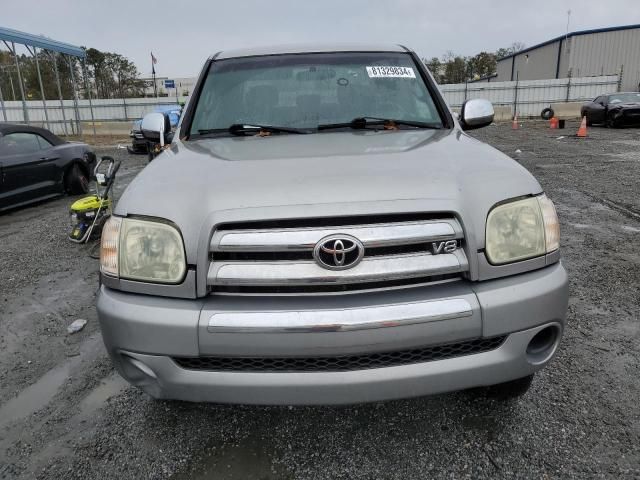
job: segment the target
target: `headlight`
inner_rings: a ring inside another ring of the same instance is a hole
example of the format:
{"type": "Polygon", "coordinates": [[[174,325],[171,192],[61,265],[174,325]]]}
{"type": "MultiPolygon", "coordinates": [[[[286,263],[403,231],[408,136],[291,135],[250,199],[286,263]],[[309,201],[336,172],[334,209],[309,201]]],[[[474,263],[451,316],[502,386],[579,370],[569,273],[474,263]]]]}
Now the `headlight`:
{"type": "Polygon", "coordinates": [[[111,216],[105,223],[102,231],[100,257],[100,267],[102,273],[110,276],[117,277],[118,275],[118,254],[119,238],[122,219],[118,217],[111,216]]]}
{"type": "Polygon", "coordinates": [[[554,251],[559,248],[559,225],[554,205],[544,194],[536,197],[520,200],[497,206],[491,210],[487,219],[485,253],[492,264],[503,264],[528,259],[554,251]]]}
{"type": "Polygon", "coordinates": [[[182,238],[176,228],[168,224],[154,221],[114,217],[110,217],[103,230],[101,245],[101,271],[105,274],[125,279],[159,283],[178,283],[184,276],[186,269],[186,263],[182,238]]]}

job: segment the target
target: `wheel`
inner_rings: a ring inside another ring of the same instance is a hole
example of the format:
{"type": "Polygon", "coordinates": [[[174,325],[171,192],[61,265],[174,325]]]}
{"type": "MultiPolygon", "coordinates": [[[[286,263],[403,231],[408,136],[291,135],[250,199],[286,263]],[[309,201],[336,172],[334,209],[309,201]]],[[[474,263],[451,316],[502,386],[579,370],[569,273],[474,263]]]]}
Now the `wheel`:
{"type": "Polygon", "coordinates": [[[606,126],[610,128],[617,128],[620,126],[619,125],[618,121],[614,115],[614,112],[612,112],[607,115],[606,122],[606,126]]]}
{"type": "Polygon", "coordinates": [[[86,194],[89,190],[89,178],[83,170],[78,164],[74,164],[66,173],[64,179],[64,183],[65,189],[68,194],[75,195],[86,194]]]}
{"type": "Polygon", "coordinates": [[[488,387],[486,389],[487,396],[498,399],[503,400],[518,398],[525,394],[529,389],[532,383],[534,376],[533,374],[522,378],[499,384],[488,387]]]}
{"type": "Polygon", "coordinates": [[[550,108],[546,108],[542,110],[541,114],[541,118],[544,120],[550,120],[554,115],[554,110],[550,108]]]}
{"type": "Polygon", "coordinates": [[[592,122],[589,117],[590,116],[586,116],[586,124],[588,127],[592,126],[592,122]]]}

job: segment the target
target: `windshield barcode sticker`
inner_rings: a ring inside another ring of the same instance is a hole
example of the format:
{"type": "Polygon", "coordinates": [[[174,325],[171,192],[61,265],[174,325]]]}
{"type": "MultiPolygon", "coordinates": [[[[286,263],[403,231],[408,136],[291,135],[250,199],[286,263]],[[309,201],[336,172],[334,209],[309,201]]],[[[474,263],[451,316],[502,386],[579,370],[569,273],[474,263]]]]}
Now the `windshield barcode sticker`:
{"type": "Polygon", "coordinates": [[[416,78],[414,71],[411,67],[387,66],[367,66],[366,68],[369,78],[416,78]]]}

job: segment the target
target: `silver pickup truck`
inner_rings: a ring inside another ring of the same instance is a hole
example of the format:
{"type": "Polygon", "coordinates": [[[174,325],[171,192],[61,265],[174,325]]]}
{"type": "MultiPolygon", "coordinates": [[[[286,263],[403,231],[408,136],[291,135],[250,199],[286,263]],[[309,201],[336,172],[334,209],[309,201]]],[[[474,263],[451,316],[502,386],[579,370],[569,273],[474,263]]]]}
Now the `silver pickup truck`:
{"type": "MultiPolygon", "coordinates": [[[[512,397],[526,392],[535,373],[553,359],[563,333],[568,299],[568,279],[559,254],[559,226],[554,206],[532,175],[512,159],[464,133],[491,123],[494,109],[487,100],[467,100],[458,117],[450,112],[433,79],[415,53],[401,45],[314,45],[219,52],[206,62],[173,140],[128,186],[103,232],[101,248],[101,283],[97,307],[105,345],[120,375],[155,398],[247,404],[332,404],[376,401],[481,387],[512,397]]],[[[166,142],[166,119],[157,112],[144,118],[142,130],[148,140],[166,142]]]]}

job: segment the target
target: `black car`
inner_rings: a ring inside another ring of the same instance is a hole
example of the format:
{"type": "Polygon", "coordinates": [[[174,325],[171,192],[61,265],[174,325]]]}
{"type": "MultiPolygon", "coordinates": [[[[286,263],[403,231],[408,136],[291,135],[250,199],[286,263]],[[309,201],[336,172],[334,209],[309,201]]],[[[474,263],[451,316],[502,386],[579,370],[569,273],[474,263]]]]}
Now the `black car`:
{"type": "Polygon", "coordinates": [[[587,125],[598,124],[602,124],[611,127],[616,127],[640,125],[640,92],[621,92],[599,96],[592,101],[584,104],[581,109],[581,117],[586,117],[587,125]]]}
{"type": "Polygon", "coordinates": [[[73,195],[87,193],[96,162],[95,155],[85,143],[66,142],[46,129],[16,124],[0,123],[0,211],[68,193],[73,195]]]}

